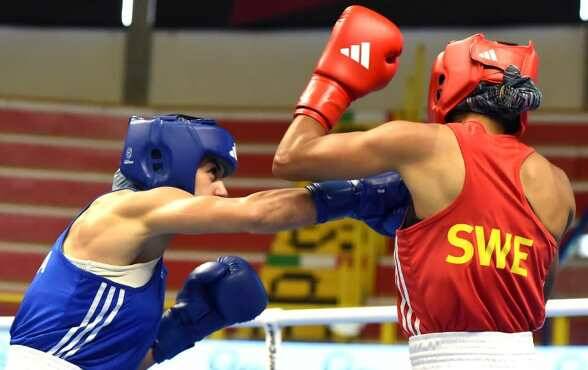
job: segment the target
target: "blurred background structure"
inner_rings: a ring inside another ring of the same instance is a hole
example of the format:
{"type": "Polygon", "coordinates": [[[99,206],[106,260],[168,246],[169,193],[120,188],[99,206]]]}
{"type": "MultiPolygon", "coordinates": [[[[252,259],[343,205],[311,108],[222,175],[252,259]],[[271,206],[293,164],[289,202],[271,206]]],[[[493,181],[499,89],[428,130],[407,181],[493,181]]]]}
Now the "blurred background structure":
{"type": "MultiPolygon", "coordinates": [[[[424,120],[429,72],[433,59],[449,40],[484,31],[489,38],[520,43],[534,40],[541,59],[539,83],[545,97],[543,108],[530,116],[531,125],[524,139],[566,172],[574,184],[579,216],[588,210],[588,22],[588,1],[498,0],[491,2],[413,0],[409,2],[387,1],[295,0],[133,1],[66,0],[47,2],[23,0],[2,4],[0,22],[0,315],[14,315],[23,292],[55,239],[80,208],[110,188],[111,176],[117,167],[128,116],[175,112],[214,117],[234,134],[239,144],[240,170],[227,183],[230,195],[239,196],[259,190],[291,185],[271,177],[271,161],[276,146],[290,120],[292,110],[329,35],[330,28],[346,5],[362,4],[380,12],[398,24],[405,36],[405,48],[397,76],[385,89],[353,103],[342,129],[363,128],[396,118],[424,120]]],[[[222,254],[235,253],[244,256],[258,268],[275,307],[363,306],[395,302],[391,242],[353,221],[344,220],[316,227],[273,235],[207,235],[176,238],[165,257],[170,271],[168,293],[170,300],[195,265],[222,254]]],[[[367,340],[391,343],[401,340],[393,324],[383,325],[291,328],[284,337],[305,340],[367,340]]],[[[569,254],[557,277],[554,298],[588,297],[588,238],[569,254]]],[[[549,320],[536,340],[556,344],[588,344],[588,318],[549,320]]],[[[227,337],[259,337],[257,332],[242,328],[218,334],[227,337]]]]}

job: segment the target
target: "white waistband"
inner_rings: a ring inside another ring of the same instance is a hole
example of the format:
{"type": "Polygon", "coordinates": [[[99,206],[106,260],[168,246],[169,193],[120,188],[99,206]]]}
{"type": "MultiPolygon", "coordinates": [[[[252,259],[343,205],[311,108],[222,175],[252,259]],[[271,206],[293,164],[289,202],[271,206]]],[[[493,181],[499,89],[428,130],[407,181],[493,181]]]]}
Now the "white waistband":
{"type": "Polygon", "coordinates": [[[410,359],[414,370],[447,369],[533,369],[532,364],[535,360],[535,354],[532,334],[528,332],[514,333],[490,332],[449,332],[427,334],[410,337],[409,342],[410,359]]]}
{"type": "Polygon", "coordinates": [[[64,360],[33,348],[19,345],[10,345],[8,349],[6,364],[4,370],[81,370],[79,367],[64,360]]]}

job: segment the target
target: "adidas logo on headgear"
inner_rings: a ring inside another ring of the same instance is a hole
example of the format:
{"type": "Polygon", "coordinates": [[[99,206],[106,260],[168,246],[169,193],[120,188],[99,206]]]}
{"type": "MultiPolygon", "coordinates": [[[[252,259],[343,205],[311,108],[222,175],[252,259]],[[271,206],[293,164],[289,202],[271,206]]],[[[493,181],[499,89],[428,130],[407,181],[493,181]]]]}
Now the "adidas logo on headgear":
{"type": "Polygon", "coordinates": [[[370,59],[370,42],[362,42],[359,44],[354,44],[347,48],[341,48],[340,51],[344,56],[348,57],[356,62],[360,63],[364,68],[369,69],[370,59]]]}
{"type": "Polygon", "coordinates": [[[485,59],[491,60],[493,61],[497,61],[497,57],[496,53],[494,49],[490,49],[479,54],[479,57],[485,59]]]}
{"type": "Polygon", "coordinates": [[[233,144],[232,148],[229,153],[230,156],[236,160],[237,160],[237,153],[236,144],[233,144]]]}

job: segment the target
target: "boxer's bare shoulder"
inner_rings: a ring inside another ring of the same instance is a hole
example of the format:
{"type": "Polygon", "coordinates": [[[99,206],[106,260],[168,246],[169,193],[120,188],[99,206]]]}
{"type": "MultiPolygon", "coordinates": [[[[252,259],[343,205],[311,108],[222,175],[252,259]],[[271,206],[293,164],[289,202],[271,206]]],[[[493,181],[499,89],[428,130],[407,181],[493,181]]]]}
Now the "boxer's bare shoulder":
{"type": "MultiPolygon", "coordinates": [[[[157,258],[167,245],[169,238],[150,235],[142,220],[142,214],[146,214],[150,208],[154,208],[165,199],[154,196],[158,193],[163,193],[159,188],[143,192],[134,192],[130,190],[124,190],[105,194],[97,199],[73,222],[63,246],[65,254],[70,257],[115,265],[125,265],[140,262],[157,258]],[[140,256],[146,251],[155,251],[144,258],[140,256]]],[[[167,188],[173,191],[189,194],[179,189],[167,188]]]]}
{"type": "Polygon", "coordinates": [[[533,152],[525,161],[521,167],[520,177],[525,194],[532,208],[535,213],[551,233],[558,239],[560,238],[567,228],[571,214],[572,220],[575,213],[575,202],[572,187],[568,178],[564,171],[550,162],[539,153],[533,152]]]}
{"type": "Polygon", "coordinates": [[[429,217],[450,205],[460,193],[464,184],[465,172],[465,165],[459,143],[454,133],[447,125],[437,124],[413,124],[413,131],[417,131],[420,141],[416,144],[419,149],[407,149],[407,153],[418,153],[422,151],[419,162],[409,159],[400,166],[399,171],[411,192],[416,215],[420,220],[429,217]]]}

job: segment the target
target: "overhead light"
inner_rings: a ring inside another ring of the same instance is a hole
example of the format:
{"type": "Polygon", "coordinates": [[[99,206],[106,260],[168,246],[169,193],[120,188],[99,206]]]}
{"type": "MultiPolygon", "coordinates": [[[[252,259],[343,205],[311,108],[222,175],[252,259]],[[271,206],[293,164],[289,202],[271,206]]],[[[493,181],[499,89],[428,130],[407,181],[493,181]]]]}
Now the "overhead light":
{"type": "Polygon", "coordinates": [[[126,27],[128,27],[132,24],[133,8],[133,0],[123,0],[122,3],[121,16],[121,20],[122,24],[126,27]]]}
{"type": "Polygon", "coordinates": [[[580,8],[579,13],[580,19],[584,21],[588,21],[588,0],[580,0],[580,8]]]}

